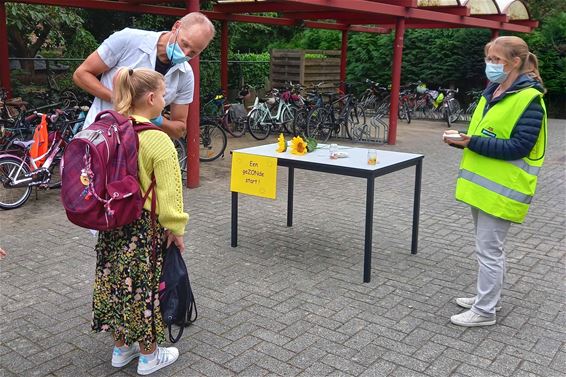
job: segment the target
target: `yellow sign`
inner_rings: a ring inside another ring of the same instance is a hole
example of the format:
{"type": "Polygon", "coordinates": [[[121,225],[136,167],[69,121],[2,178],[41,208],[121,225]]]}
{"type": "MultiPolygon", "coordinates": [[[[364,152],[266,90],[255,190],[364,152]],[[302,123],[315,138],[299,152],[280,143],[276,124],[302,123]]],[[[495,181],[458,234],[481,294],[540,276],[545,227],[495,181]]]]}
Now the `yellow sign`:
{"type": "Polygon", "coordinates": [[[276,195],[277,163],[277,158],[271,157],[259,156],[235,152],[232,157],[231,180],[230,190],[236,192],[257,196],[275,199],[276,195]]]}

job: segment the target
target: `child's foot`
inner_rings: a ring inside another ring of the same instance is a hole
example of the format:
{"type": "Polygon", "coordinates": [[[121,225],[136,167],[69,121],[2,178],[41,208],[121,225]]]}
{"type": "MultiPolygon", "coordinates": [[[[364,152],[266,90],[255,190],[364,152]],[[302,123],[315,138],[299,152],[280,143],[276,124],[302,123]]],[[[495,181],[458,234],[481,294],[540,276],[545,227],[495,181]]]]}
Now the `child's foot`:
{"type": "Polygon", "coordinates": [[[140,350],[137,342],[129,346],[125,345],[121,347],[114,347],[112,358],[112,367],[122,367],[126,365],[131,361],[140,355],[140,350]]]}
{"type": "Polygon", "coordinates": [[[152,373],[171,364],[176,361],[179,355],[178,349],[174,347],[157,347],[153,353],[147,355],[145,354],[140,355],[137,370],[138,374],[143,375],[147,375],[152,373]]]}

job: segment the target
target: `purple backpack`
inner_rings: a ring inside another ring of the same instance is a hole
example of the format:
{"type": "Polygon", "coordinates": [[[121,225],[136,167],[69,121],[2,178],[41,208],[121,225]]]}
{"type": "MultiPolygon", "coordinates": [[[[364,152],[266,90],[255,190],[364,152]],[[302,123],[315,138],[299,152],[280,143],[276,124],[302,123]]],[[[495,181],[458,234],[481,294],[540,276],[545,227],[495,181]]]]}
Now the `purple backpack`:
{"type": "Polygon", "coordinates": [[[140,218],[147,195],[154,190],[155,182],[154,178],[145,196],[142,197],[138,179],[138,151],[139,143],[137,132],[150,129],[163,131],[154,125],[146,123],[137,124],[129,118],[111,110],[107,110],[98,114],[90,126],[77,134],[65,149],[61,165],[62,182],[61,199],[68,218],[71,222],[81,227],[103,231],[109,230],[129,224],[140,218]]]}

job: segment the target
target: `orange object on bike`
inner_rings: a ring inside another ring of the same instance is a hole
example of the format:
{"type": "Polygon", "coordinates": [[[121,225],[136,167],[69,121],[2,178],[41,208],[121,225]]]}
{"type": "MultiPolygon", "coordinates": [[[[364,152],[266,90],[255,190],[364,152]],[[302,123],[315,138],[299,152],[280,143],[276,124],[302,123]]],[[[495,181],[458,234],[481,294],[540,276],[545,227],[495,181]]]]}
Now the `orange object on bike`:
{"type": "MultiPolygon", "coordinates": [[[[40,156],[44,155],[47,153],[49,145],[48,132],[47,115],[44,114],[40,123],[35,129],[33,139],[33,143],[30,150],[30,157],[34,160],[40,156]]],[[[37,161],[34,162],[38,168],[42,166],[46,159],[45,157],[37,161]]]]}

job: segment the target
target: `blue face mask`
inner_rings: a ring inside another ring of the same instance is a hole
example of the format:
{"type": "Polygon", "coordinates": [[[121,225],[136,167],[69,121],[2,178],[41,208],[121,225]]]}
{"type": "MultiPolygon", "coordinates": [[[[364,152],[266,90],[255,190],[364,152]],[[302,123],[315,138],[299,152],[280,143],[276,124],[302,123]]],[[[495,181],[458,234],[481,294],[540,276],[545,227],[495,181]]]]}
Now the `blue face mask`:
{"type": "Polygon", "coordinates": [[[489,81],[497,83],[501,83],[505,81],[509,74],[504,71],[504,64],[502,64],[486,63],[485,74],[489,81]]]}
{"type": "Polygon", "coordinates": [[[181,64],[190,60],[190,58],[184,55],[184,54],[181,48],[176,41],[177,40],[178,30],[175,36],[175,41],[173,44],[167,43],[166,52],[166,54],[172,65],[179,64],[181,64]]]}

